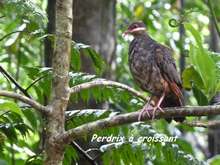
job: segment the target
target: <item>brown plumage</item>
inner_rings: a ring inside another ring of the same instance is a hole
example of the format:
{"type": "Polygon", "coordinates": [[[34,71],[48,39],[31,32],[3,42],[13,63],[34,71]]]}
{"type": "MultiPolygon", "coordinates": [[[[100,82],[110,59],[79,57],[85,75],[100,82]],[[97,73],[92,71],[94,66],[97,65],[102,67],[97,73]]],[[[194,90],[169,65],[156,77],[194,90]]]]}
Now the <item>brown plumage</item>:
{"type": "MultiPolygon", "coordinates": [[[[159,43],[154,40],[145,32],[146,28],[143,22],[133,22],[128,28],[125,34],[130,34],[134,36],[134,38],[129,46],[129,67],[134,79],[141,89],[148,92],[152,94],[151,101],[155,102],[154,103],[154,107],[153,116],[156,109],[163,111],[161,107],[170,107],[183,106],[184,102],[183,96],[181,91],[182,87],[180,77],[176,69],[175,63],[172,57],[172,53],[173,53],[171,49],[159,43]]],[[[140,119],[143,111],[149,111],[149,103],[144,108],[140,115],[140,119]]],[[[178,121],[182,121],[185,119],[181,117],[173,119],[178,121]]],[[[170,121],[172,119],[166,119],[170,121]]]]}

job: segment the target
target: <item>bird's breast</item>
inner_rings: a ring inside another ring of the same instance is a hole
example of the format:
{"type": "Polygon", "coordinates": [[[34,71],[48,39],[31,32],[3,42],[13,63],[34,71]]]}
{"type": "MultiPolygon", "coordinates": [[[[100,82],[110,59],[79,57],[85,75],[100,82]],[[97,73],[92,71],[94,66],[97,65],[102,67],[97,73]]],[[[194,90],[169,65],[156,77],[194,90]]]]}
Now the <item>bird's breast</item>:
{"type": "Polygon", "coordinates": [[[159,69],[155,61],[153,51],[140,43],[136,42],[131,43],[129,53],[129,64],[130,70],[134,79],[139,86],[144,90],[156,95],[160,95],[163,91],[163,81],[164,81],[162,77],[159,69]]]}

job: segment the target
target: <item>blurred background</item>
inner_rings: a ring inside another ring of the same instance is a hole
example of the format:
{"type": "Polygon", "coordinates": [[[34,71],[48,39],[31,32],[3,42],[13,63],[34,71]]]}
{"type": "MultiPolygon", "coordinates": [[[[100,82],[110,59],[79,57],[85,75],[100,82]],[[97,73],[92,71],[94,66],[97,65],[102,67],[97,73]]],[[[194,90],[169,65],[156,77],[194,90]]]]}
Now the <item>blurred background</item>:
{"type": "MultiPolygon", "coordinates": [[[[174,57],[183,82],[186,105],[212,105],[220,103],[220,53],[220,44],[219,40],[220,34],[220,9],[220,0],[116,0],[73,0],[73,44],[71,58],[70,84],[71,86],[101,78],[111,79],[128,85],[140,91],[133,80],[128,67],[128,47],[131,37],[121,37],[123,33],[131,22],[141,20],[146,24],[148,34],[157,41],[170,47],[174,50],[174,57]]],[[[90,143],[90,135],[76,142],[82,150],[74,144],[66,146],[64,164],[125,164],[139,165],[148,164],[178,164],[182,165],[189,164],[210,164],[215,165],[220,164],[220,143],[219,139],[220,133],[220,125],[208,126],[207,121],[219,120],[219,116],[209,116],[207,117],[187,117],[187,123],[180,124],[175,122],[168,124],[165,120],[149,121],[104,130],[96,133],[101,136],[123,136],[128,137],[133,136],[137,138],[141,136],[178,136],[177,141],[172,143],[130,143],[126,142],[122,143],[115,142],[111,143],[90,143]],[[203,127],[196,125],[195,120],[204,123],[203,127]],[[86,157],[85,153],[91,155],[86,157]]],[[[0,69],[2,73],[0,79],[1,89],[10,90],[21,92],[19,85],[27,93],[43,104],[47,104],[50,98],[51,80],[51,60],[54,46],[55,20],[55,0],[2,0],[0,4],[0,69]],[[12,83],[2,69],[3,67],[16,83],[12,83]]],[[[29,107],[19,103],[18,106],[14,100],[5,100],[1,97],[0,102],[0,164],[42,164],[42,159],[44,143],[44,118],[29,107]]],[[[120,113],[137,111],[144,105],[143,101],[125,91],[113,88],[98,87],[85,91],[71,97],[67,114],[66,129],[72,128],[87,122],[92,121],[120,113]],[[80,112],[79,109],[86,109],[80,112]]],[[[147,97],[149,93],[144,93],[147,97]]]]}

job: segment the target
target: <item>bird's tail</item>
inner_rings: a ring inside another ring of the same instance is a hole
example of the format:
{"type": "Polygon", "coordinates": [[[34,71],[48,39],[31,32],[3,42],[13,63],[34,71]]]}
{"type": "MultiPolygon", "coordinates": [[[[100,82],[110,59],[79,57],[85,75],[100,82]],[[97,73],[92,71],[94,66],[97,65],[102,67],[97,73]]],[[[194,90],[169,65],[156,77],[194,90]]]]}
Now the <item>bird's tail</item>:
{"type": "MultiPolygon", "coordinates": [[[[171,84],[172,93],[171,94],[166,96],[161,104],[162,109],[163,108],[168,107],[173,107],[184,106],[185,104],[184,100],[184,96],[183,96],[182,92],[176,84],[171,84]]],[[[173,118],[167,118],[165,119],[169,122],[171,122],[171,120],[174,120],[178,122],[183,122],[185,119],[185,117],[175,117],[173,118]]]]}

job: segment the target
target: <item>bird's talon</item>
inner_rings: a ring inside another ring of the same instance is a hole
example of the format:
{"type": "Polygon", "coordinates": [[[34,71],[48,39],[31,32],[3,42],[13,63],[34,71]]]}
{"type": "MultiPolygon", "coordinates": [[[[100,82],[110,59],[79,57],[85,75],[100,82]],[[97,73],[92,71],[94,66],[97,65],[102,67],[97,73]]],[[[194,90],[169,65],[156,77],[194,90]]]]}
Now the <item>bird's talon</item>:
{"type": "Polygon", "coordinates": [[[163,113],[165,113],[165,111],[160,107],[157,108],[163,113]]]}
{"type": "Polygon", "coordinates": [[[150,119],[151,117],[151,116],[149,112],[151,109],[152,111],[152,109],[149,103],[150,101],[142,108],[142,110],[140,112],[138,117],[138,121],[141,121],[142,116],[146,115],[144,114],[147,113],[147,115],[150,119]]]}
{"type": "Polygon", "coordinates": [[[151,116],[148,111],[148,110],[144,113],[145,116],[145,113],[146,113],[149,118],[151,117],[151,116]]]}
{"type": "Polygon", "coordinates": [[[152,115],[152,120],[156,119],[155,118],[155,113],[157,108],[154,108],[152,115]]]}

